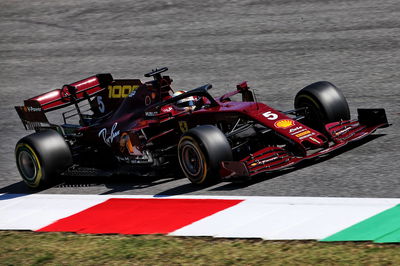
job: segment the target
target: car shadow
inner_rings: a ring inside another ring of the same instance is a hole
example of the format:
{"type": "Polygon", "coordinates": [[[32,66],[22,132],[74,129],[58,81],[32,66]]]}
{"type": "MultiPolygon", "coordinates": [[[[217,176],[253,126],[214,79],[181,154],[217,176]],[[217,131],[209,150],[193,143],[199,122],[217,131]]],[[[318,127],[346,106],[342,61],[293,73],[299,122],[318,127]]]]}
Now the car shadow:
{"type": "MultiPolygon", "coordinates": [[[[124,176],[102,177],[84,178],[80,177],[79,180],[69,179],[65,182],[55,187],[86,187],[103,185],[109,190],[98,195],[109,195],[111,194],[144,189],[176,181],[180,179],[187,179],[184,177],[180,177],[179,178],[180,174],[176,174],[169,177],[160,177],[124,176]]],[[[194,185],[187,180],[187,183],[167,190],[160,193],[155,194],[154,197],[162,197],[174,195],[186,194],[206,189],[214,184],[206,185],[194,185]]]]}
{"type": "Polygon", "coordinates": [[[54,187],[57,188],[70,188],[83,187],[104,186],[109,190],[105,192],[98,194],[101,195],[106,195],[128,191],[133,190],[138,190],[148,188],[170,182],[176,180],[176,178],[171,177],[136,176],[118,175],[115,176],[107,176],[85,177],[66,177],[63,183],[60,184],[54,187]]]}
{"type": "Polygon", "coordinates": [[[0,200],[7,200],[11,199],[25,196],[30,194],[34,194],[44,190],[34,190],[27,187],[26,184],[22,181],[19,182],[15,183],[2,188],[0,188],[0,200]]]}
{"type": "Polygon", "coordinates": [[[107,195],[122,192],[133,190],[138,190],[148,188],[167,183],[171,182],[177,179],[173,178],[167,178],[155,177],[143,179],[138,177],[138,178],[127,177],[120,181],[119,182],[107,183],[104,185],[110,190],[99,194],[102,195],[107,195]]]}
{"type": "Polygon", "coordinates": [[[170,182],[177,180],[175,177],[151,177],[129,176],[113,176],[111,177],[107,176],[85,177],[73,177],[67,176],[59,184],[41,189],[34,189],[27,187],[23,181],[20,181],[2,188],[0,188],[0,200],[10,199],[43,192],[53,194],[55,189],[66,189],[71,188],[72,191],[75,188],[80,188],[102,186],[104,186],[109,190],[98,195],[106,195],[128,191],[137,190],[148,188],[170,182]]]}
{"type": "Polygon", "coordinates": [[[158,193],[153,196],[156,197],[166,197],[170,196],[187,194],[192,193],[198,191],[204,190],[211,187],[215,185],[216,184],[202,185],[195,185],[191,183],[187,183],[164,191],[158,193]]]}

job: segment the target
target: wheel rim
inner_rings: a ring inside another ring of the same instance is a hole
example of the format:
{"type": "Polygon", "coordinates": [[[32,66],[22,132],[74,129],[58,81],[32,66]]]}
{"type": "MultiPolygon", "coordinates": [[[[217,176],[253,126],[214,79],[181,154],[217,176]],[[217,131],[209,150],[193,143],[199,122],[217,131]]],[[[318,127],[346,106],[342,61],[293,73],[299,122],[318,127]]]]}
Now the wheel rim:
{"type": "Polygon", "coordinates": [[[312,128],[319,130],[324,130],[324,126],[326,122],[326,120],[325,116],[326,116],[316,102],[311,98],[307,95],[301,95],[297,107],[306,107],[306,111],[305,116],[306,120],[305,124],[311,127],[312,128]]]}
{"type": "Polygon", "coordinates": [[[181,155],[182,153],[182,162],[185,172],[186,172],[191,176],[196,177],[200,175],[202,173],[203,169],[203,164],[201,156],[196,146],[195,146],[191,143],[185,143],[185,145],[183,145],[181,155]]]}
{"type": "Polygon", "coordinates": [[[19,166],[21,171],[24,178],[29,181],[33,181],[35,178],[37,174],[37,169],[35,161],[32,155],[28,152],[24,150],[19,153],[18,160],[19,166]]]}
{"type": "Polygon", "coordinates": [[[321,116],[318,112],[318,110],[313,104],[308,102],[304,102],[303,106],[307,108],[306,115],[307,118],[311,121],[322,121],[321,116]]]}

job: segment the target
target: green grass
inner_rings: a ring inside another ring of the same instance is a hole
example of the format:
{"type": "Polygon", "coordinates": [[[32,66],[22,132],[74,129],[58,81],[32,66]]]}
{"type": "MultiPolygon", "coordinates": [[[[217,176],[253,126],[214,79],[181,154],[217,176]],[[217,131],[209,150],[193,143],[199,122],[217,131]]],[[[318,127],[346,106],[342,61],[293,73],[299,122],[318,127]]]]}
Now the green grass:
{"type": "Polygon", "coordinates": [[[351,242],[341,243],[321,243],[314,241],[271,241],[236,239],[190,238],[174,237],[155,235],[142,236],[108,235],[82,235],[66,233],[40,233],[28,232],[0,231],[0,265],[233,265],[282,265],[286,264],[303,265],[315,264],[324,265],[396,265],[400,264],[400,245],[390,244],[356,243],[351,242]]]}

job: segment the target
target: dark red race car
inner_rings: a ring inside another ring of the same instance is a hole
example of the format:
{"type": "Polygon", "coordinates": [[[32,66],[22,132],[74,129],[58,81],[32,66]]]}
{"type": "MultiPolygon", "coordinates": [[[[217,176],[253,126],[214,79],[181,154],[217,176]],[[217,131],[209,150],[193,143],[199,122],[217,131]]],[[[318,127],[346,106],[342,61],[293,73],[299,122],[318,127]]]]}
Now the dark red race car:
{"type": "Polygon", "coordinates": [[[347,144],[365,137],[377,129],[389,126],[384,109],[358,109],[358,119],[351,121],[348,104],[341,91],[329,82],[316,82],[300,90],[295,97],[293,111],[279,111],[255,100],[254,95],[245,82],[238,84],[236,90],[214,99],[208,92],[212,86],[208,84],[186,92],[174,92],[171,87],[172,79],[161,74],[168,68],[160,68],[144,75],[154,79],[143,83],[139,79],[117,80],[109,74],[99,74],[29,99],[16,109],[26,129],[31,129],[37,132],[20,139],[16,146],[15,153],[18,170],[28,187],[36,188],[54,183],[61,176],[67,177],[72,175],[93,176],[121,174],[128,175],[164,175],[181,171],[192,183],[199,184],[252,176],[262,173],[275,171],[292,166],[301,161],[326,154],[347,144]],[[47,120],[46,113],[68,107],[62,114],[63,122],[53,124],[47,120]],[[237,93],[242,99],[236,102],[231,99],[237,93]]]}

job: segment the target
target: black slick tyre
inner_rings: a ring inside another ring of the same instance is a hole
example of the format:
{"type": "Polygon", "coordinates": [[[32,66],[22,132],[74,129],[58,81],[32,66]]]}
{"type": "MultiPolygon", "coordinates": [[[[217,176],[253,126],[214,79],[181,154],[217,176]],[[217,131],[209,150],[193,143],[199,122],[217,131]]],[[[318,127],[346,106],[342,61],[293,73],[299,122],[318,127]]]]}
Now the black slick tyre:
{"type": "Polygon", "coordinates": [[[185,176],[194,184],[211,184],[217,182],[219,178],[220,161],[228,161],[232,160],[232,151],[228,141],[224,134],[216,127],[211,125],[203,125],[191,129],[182,136],[178,145],[178,157],[181,168],[185,176]]]}
{"type": "Polygon", "coordinates": [[[321,81],[309,85],[299,91],[295,97],[294,105],[296,109],[306,107],[305,118],[303,123],[317,130],[324,131],[324,128],[327,123],[350,119],[350,113],[347,101],[342,92],[335,86],[331,83],[326,81],[321,81]]]}
{"type": "Polygon", "coordinates": [[[43,188],[56,183],[59,181],[59,174],[72,165],[72,156],[69,147],[62,136],[54,130],[46,130],[29,135],[23,138],[16,144],[15,153],[17,167],[24,182],[31,188],[43,188]]]}

